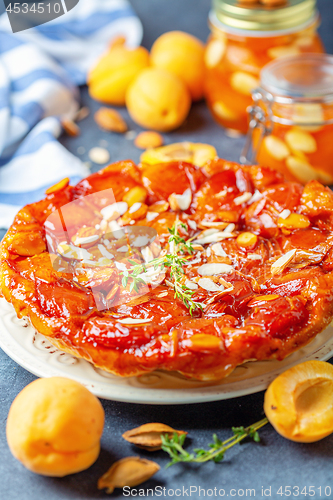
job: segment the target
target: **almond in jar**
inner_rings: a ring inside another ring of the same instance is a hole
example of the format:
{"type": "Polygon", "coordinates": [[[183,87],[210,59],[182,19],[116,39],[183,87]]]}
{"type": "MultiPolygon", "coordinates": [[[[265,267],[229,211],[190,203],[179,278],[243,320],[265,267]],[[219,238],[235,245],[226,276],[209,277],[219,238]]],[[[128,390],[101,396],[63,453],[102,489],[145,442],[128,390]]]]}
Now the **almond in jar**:
{"type": "Polygon", "coordinates": [[[205,94],[208,105],[216,121],[224,127],[243,133],[247,133],[248,127],[247,108],[252,104],[251,95],[253,91],[259,84],[260,71],[267,63],[289,56],[293,56],[305,53],[321,53],[325,51],[317,32],[319,18],[315,0],[291,0],[273,8],[259,3],[255,4],[243,3],[236,0],[213,0],[213,7],[209,16],[211,35],[208,40],[205,53],[205,94]]]}
{"type": "Polygon", "coordinates": [[[241,161],[269,166],[283,173],[287,179],[300,182],[304,184],[312,180],[317,180],[325,184],[333,184],[333,56],[322,54],[304,54],[300,56],[289,57],[269,64],[261,71],[260,86],[253,94],[254,105],[249,109],[250,119],[250,127],[247,143],[242,155],[241,161]]]}

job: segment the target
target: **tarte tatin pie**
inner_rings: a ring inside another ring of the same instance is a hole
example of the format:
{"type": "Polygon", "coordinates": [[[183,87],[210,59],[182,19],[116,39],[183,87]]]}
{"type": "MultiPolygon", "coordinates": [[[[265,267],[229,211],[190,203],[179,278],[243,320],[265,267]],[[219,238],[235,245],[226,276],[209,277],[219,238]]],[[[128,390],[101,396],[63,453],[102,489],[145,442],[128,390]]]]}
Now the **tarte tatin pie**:
{"type": "Polygon", "coordinates": [[[333,315],[333,193],[315,180],[305,186],[285,180],[279,173],[264,167],[244,166],[215,158],[200,168],[182,161],[137,166],[131,161],[122,161],[111,165],[72,186],[65,180],[49,189],[44,199],[20,210],[1,244],[1,291],[6,300],[14,305],[18,317],[26,317],[37,331],[43,334],[57,347],[84,359],[105,370],[121,376],[138,375],[158,369],[177,371],[188,377],[203,380],[217,380],[226,376],[246,360],[282,359],[309,342],[331,322],[333,315]],[[134,241],[149,241],[147,246],[134,245],[134,241]],[[113,192],[113,203],[104,192],[113,192]]]}

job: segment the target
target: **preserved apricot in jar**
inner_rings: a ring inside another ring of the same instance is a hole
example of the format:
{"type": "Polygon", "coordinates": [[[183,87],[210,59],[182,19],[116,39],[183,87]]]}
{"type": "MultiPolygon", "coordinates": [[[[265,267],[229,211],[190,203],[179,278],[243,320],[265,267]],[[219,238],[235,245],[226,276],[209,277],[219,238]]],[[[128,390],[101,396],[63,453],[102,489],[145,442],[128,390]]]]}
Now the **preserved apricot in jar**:
{"type": "Polygon", "coordinates": [[[329,55],[313,54],[306,57],[299,56],[272,63],[266,66],[261,75],[261,84],[253,97],[255,103],[251,112],[253,116],[261,111],[265,116],[264,131],[262,135],[258,128],[253,128],[253,145],[257,155],[252,159],[259,164],[269,166],[283,173],[288,180],[300,182],[304,184],[312,180],[317,180],[325,184],[333,184],[333,144],[332,140],[333,128],[333,57],[329,55]],[[273,80],[278,83],[272,84],[273,80]]]}
{"type": "Polygon", "coordinates": [[[306,53],[321,53],[325,51],[317,33],[318,17],[314,5],[313,10],[304,8],[302,0],[291,0],[283,5],[274,6],[267,17],[267,8],[263,5],[253,5],[232,0],[216,0],[209,18],[211,34],[206,47],[205,56],[205,96],[209,107],[216,121],[224,127],[243,133],[247,133],[248,127],[247,108],[252,104],[251,93],[259,84],[260,71],[265,65],[274,60],[306,53]]]}

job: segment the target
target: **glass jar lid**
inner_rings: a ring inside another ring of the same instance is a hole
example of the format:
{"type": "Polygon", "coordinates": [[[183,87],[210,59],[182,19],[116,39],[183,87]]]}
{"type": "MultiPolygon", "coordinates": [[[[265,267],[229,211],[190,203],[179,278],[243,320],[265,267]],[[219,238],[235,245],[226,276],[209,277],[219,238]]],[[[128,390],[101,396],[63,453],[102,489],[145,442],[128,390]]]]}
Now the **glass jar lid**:
{"type": "Polygon", "coordinates": [[[261,31],[276,31],[291,30],[309,22],[317,17],[316,4],[316,0],[289,0],[285,5],[271,7],[258,4],[253,5],[243,4],[238,0],[213,0],[213,11],[210,17],[212,24],[216,20],[228,28],[240,30],[261,31]]]}
{"type": "Polygon", "coordinates": [[[292,56],[273,61],[265,66],[260,73],[262,89],[272,95],[276,102],[285,102],[290,99],[304,101],[310,100],[327,101],[333,100],[333,56],[325,54],[302,54],[304,55],[292,56]]]}

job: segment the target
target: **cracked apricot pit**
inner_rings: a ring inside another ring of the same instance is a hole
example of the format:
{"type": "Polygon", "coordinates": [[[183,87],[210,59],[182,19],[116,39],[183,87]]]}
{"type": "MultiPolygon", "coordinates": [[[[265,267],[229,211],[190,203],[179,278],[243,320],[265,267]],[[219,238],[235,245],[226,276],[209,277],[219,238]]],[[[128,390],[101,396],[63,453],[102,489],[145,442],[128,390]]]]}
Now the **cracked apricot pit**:
{"type": "Polygon", "coordinates": [[[25,467],[34,472],[43,475],[60,477],[87,469],[96,461],[100,450],[100,439],[103,431],[104,421],[104,411],[100,402],[91,392],[78,382],[63,377],[53,377],[36,380],[24,388],[15,399],[11,406],[7,421],[7,442],[12,453],[25,467]]]}
{"type": "Polygon", "coordinates": [[[188,90],[184,83],[175,75],[163,69],[155,68],[147,68],[141,72],[129,87],[126,96],[126,103],[129,113],[134,121],[143,127],[154,130],[165,132],[178,128],[184,121],[188,114],[191,104],[191,98],[188,90]]]}
{"type": "Polygon", "coordinates": [[[277,377],[271,384],[265,394],[264,410],[268,419],[279,434],[288,439],[299,442],[312,442],[322,439],[333,432],[333,366],[326,362],[314,360],[304,362],[289,369],[277,377]]]}

